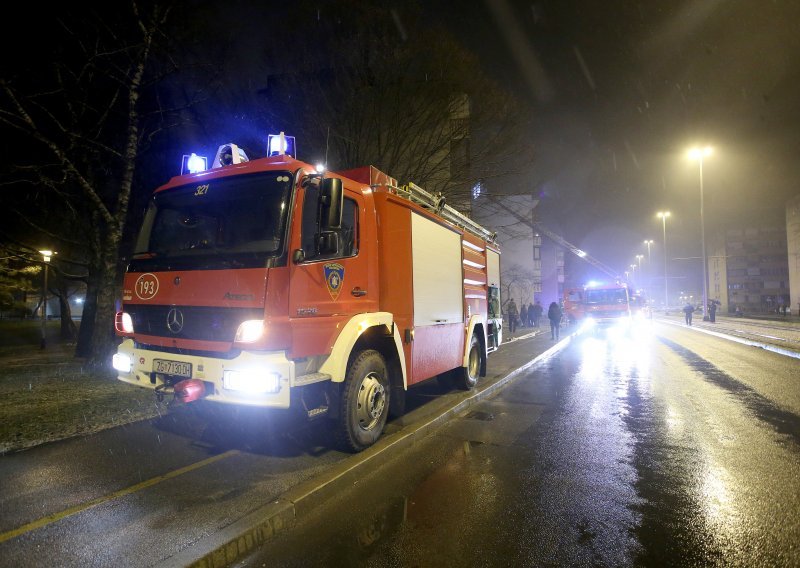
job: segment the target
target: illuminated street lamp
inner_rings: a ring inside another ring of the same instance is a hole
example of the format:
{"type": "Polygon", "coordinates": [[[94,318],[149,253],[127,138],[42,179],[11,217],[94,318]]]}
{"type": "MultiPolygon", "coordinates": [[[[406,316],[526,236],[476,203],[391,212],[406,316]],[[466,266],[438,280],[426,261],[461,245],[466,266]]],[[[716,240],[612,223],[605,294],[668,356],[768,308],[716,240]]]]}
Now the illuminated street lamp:
{"type": "Polygon", "coordinates": [[[708,320],[707,306],[708,302],[707,283],[707,262],[705,240],[704,215],[704,201],[703,178],[703,159],[713,154],[713,148],[707,146],[703,148],[693,148],[688,151],[688,158],[699,161],[700,185],[700,205],[701,227],[702,252],[703,272],[703,321],[708,320]]]}
{"type": "Polygon", "coordinates": [[[57,253],[49,250],[42,250],[38,251],[42,256],[44,264],[44,278],[42,300],[42,314],[41,337],[40,349],[46,349],[46,330],[47,306],[47,290],[48,270],[48,266],[52,256],[57,253]]]}
{"type": "Polygon", "coordinates": [[[651,260],[651,245],[655,242],[651,239],[647,240],[644,240],[644,244],[647,246],[648,258],[648,264],[651,260]]]}
{"type": "Polygon", "coordinates": [[[641,289],[644,287],[642,282],[643,278],[641,260],[644,256],[640,254],[637,254],[636,257],[638,265],[639,273],[639,279],[636,283],[636,287],[637,289],[641,289]]]}
{"type": "Polygon", "coordinates": [[[636,264],[632,264],[628,266],[630,266],[632,275],[631,280],[634,286],[635,288],[636,286],[636,271],[635,273],[636,268],[636,264]]]}
{"type": "Polygon", "coordinates": [[[647,265],[648,269],[648,279],[647,291],[648,297],[652,302],[652,298],[650,298],[652,290],[651,291],[652,286],[653,272],[651,261],[651,245],[655,242],[651,239],[647,239],[643,241],[647,247],[648,257],[648,261],[647,265]]]}
{"type": "Polygon", "coordinates": [[[666,218],[671,215],[669,211],[661,211],[656,214],[657,217],[662,219],[663,232],[664,276],[665,302],[665,308],[669,307],[668,306],[668,292],[667,269],[667,259],[666,236],[666,218]]]}

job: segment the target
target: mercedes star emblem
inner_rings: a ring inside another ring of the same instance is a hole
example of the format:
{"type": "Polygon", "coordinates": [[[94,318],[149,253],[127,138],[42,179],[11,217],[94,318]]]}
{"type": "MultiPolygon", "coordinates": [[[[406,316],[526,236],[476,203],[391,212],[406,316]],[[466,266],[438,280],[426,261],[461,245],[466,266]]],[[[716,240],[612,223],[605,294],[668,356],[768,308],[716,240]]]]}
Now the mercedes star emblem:
{"type": "Polygon", "coordinates": [[[182,312],[176,308],[172,307],[169,311],[167,315],[167,326],[170,332],[174,334],[178,334],[182,331],[184,323],[184,318],[182,312]]]}

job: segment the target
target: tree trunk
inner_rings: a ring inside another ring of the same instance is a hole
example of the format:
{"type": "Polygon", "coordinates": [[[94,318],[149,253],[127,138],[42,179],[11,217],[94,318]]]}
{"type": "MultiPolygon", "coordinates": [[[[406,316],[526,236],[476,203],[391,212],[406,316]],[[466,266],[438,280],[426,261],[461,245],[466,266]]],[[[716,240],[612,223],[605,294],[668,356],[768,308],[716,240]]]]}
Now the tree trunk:
{"type": "Polygon", "coordinates": [[[114,319],[116,311],[117,292],[120,288],[117,276],[117,251],[119,244],[118,232],[113,234],[104,244],[102,264],[99,268],[99,284],[96,301],[96,310],[92,335],[90,362],[93,366],[110,368],[111,358],[117,347],[117,338],[114,327],[114,319]]]}
{"type": "Polygon", "coordinates": [[[58,294],[60,309],[60,320],[61,324],[60,329],[60,339],[70,342],[75,340],[77,332],[77,327],[72,319],[71,308],[68,299],[66,286],[64,286],[63,281],[59,287],[58,294]]]}
{"type": "Polygon", "coordinates": [[[87,287],[81,324],[78,333],[78,340],[75,353],[76,357],[89,358],[92,353],[92,338],[94,330],[97,312],[97,302],[98,290],[100,286],[98,271],[94,266],[90,266],[87,281],[87,287]]]}

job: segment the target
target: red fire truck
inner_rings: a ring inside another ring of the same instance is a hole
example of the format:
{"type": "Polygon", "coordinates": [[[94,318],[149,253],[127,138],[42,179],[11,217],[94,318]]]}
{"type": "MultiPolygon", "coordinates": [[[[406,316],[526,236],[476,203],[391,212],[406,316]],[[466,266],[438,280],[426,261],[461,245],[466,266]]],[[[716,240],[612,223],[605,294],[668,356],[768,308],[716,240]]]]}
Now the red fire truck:
{"type": "Polygon", "coordinates": [[[308,417],[326,416],[334,420],[341,444],[354,452],[372,445],[382,433],[389,411],[401,415],[408,387],[444,373],[457,377],[460,387],[470,390],[486,372],[487,357],[502,341],[502,320],[499,311],[499,249],[494,234],[446,204],[442,196],[431,194],[411,183],[400,187],[396,180],[371,166],[335,173],[324,172],[285,153],[251,161],[234,143],[221,146],[211,170],[175,177],[154,192],[123,284],[123,303],[114,323],[121,342],[112,362],[119,379],[185,403],[200,399],[213,403],[300,410],[308,417]]]}
{"type": "Polygon", "coordinates": [[[625,283],[617,282],[609,283],[605,282],[601,283],[590,282],[584,287],[583,298],[584,315],[596,324],[603,326],[614,325],[629,325],[631,321],[631,312],[629,291],[625,283]]]}

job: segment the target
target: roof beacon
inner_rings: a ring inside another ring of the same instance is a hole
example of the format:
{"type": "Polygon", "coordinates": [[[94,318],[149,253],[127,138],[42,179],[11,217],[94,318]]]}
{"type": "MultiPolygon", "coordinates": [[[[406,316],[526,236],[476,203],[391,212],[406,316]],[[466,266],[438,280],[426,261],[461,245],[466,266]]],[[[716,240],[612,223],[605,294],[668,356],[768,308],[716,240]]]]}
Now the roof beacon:
{"type": "Polygon", "coordinates": [[[268,135],[268,140],[269,156],[284,155],[289,155],[294,158],[296,158],[296,145],[294,136],[286,136],[284,132],[281,132],[277,135],[272,134],[268,135]]]}
{"type": "Polygon", "coordinates": [[[243,149],[232,143],[228,143],[219,147],[213,163],[212,168],[217,168],[234,164],[238,164],[248,162],[249,159],[243,149]]]}
{"type": "Polygon", "coordinates": [[[188,173],[192,174],[201,172],[207,170],[207,158],[193,153],[189,155],[183,155],[182,161],[181,176],[188,173]]]}

